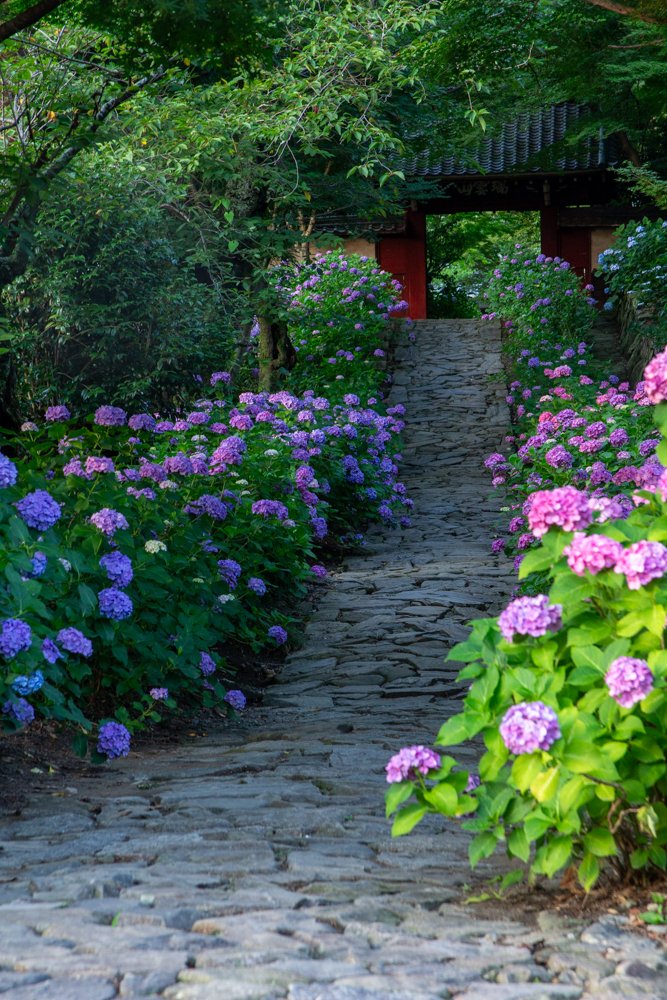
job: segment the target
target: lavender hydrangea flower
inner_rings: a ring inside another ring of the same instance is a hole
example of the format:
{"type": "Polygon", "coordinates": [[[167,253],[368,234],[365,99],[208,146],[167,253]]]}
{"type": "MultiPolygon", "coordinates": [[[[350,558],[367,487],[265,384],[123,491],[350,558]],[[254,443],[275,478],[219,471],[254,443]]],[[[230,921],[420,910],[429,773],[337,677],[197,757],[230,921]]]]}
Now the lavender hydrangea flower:
{"type": "Polygon", "coordinates": [[[246,697],[240,690],[236,689],[227,692],[223,700],[229,704],[234,710],[242,710],[246,704],[246,697]]]}
{"type": "Polygon", "coordinates": [[[161,700],[167,700],[169,696],[168,688],[153,688],[149,691],[151,698],[156,701],[161,700]]]}
{"type": "Polygon", "coordinates": [[[500,736],[508,750],[516,755],[531,754],[540,749],[546,751],[561,735],[558,718],[554,709],[540,701],[528,703],[515,704],[507,711],[499,727],[500,736]]]}
{"type": "Polygon", "coordinates": [[[140,478],[149,478],[155,482],[160,483],[167,478],[164,466],[158,463],[148,462],[144,462],[139,469],[139,474],[140,478]]]}
{"type": "Polygon", "coordinates": [[[630,708],[636,703],[647,697],[653,689],[653,675],[645,660],[628,656],[622,656],[613,660],[607,673],[605,679],[611,697],[624,708],[630,708]]]}
{"type": "Polygon", "coordinates": [[[30,578],[36,578],[42,575],[46,570],[48,563],[47,557],[41,551],[36,551],[34,555],[30,560],[33,568],[29,575],[30,578]]]}
{"type": "Polygon", "coordinates": [[[571,468],[573,461],[573,456],[561,445],[557,445],[546,452],[544,457],[547,464],[554,468],[571,468]]]}
{"type": "Polygon", "coordinates": [[[319,579],[324,579],[328,575],[325,567],[319,564],[315,564],[310,567],[313,574],[319,579]]]}
{"type": "Polygon", "coordinates": [[[62,658],[62,653],[51,638],[45,638],[42,644],[42,653],[47,662],[52,664],[56,662],[58,658],[62,658]]]}
{"type": "Polygon", "coordinates": [[[15,465],[4,455],[0,453],[0,487],[14,486],[18,478],[18,471],[15,465]]]}
{"type": "Polygon", "coordinates": [[[492,541],[491,548],[491,552],[494,554],[501,552],[504,548],[506,544],[506,540],[502,539],[496,539],[492,541]]]}
{"type": "Polygon", "coordinates": [[[199,667],[204,676],[208,676],[216,670],[216,666],[211,656],[202,650],[201,654],[199,667]]]}
{"type": "Polygon", "coordinates": [[[100,559],[100,565],[106,572],[109,579],[120,588],[127,586],[133,578],[133,571],[131,559],[118,551],[113,552],[105,555],[100,559]]]}
{"type": "Polygon", "coordinates": [[[94,424],[101,426],[124,426],[126,422],[126,412],[120,408],[108,405],[103,405],[96,410],[94,417],[94,424]]]}
{"type": "Polygon", "coordinates": [[[265,518],[276,517],[281,521],[288,517],[289,512],[287,507],[279,501],[269,500],[260,500],[252,504],[251,510],[253,514],[261,515],[265,518]]]}
{"type": "Polygon", "coordinates": [[[65,422],[71,420],[71,415],[69,409],[63,405],[58,405],[56,406],[48,407],[45,414],[45,419],[50,422],[65,422]]]}
{"type": "Polygon", "coordinates": [[[156,427],[156,420],[148,413],[131,415],[128,422],[130,429],[137,431],[145,430],[150,431],[154,431],[156,427]]]}
{"type": "Polygon", "coordinates": [[[534,597],[525,596],[512,601],[498,617],[498,624],[502,635],[509,642],[513,642],[514,633],[536,637],[544,635],[548,632],[557,632],[561,626],[562,604],[549,605],[547,595],[538,595],[534,597]]]}
{"type": "Polygon", "coordinates": [[[653,579],[661,578],[667,571],[667,549],[662,543],[655,541],[649,541],[642,539],[623,550],[614,568],[616,573],[625,574],[628,589],[636,590],[647,584],[653,579]]]}
{"type": "Polygon", "coordinates": [[[113,473],[115,469],[113,461],[109,458],[102,456],[87,456],[85,464],[85,471],[90,475],[97,473],[113,473]]]}
{"type": "Polygon", "coordinates": [[[13,659],[20,651],[29,649],[32,641],[32,635],[30,625],[19,619],[6,619],[0,623],[2,630],[0,636],[0,652],[8,659],[13,659]]]}
{"type": "Polygon", "coordinates": [[[230,590],[235,590],[243,568],[234,560],[230,559],[218,560],[218,572],[229,586],[230,590]]]}
{"type": "Polygon", "coordinates": [[[208,413],[197,411],[195,411],[187,415],[187,420],[188,424],[196,426],[205,424],[209,421],[210,417],[208,413]]]}
{"type": "Polygon", "coordinates": [[[564,548],[563,554],[567,556],[568,566],[578,575],[582,577],[587,570],[594,575],[606,569],[610,569],[616,565],[623,551],[622,547],[618,541],[601,534],[595,534],[587,536],[582,532],[575,532],[572,542],[564,548]]]}
{"type": "Polygon", "coordinates": [[[120,621],[130,616],[133,611],[133,602],[124,592],[115,588],[107,588],[99,592],[98,597],[100,614],[115,621],[120,621]]]}
{"type": "Polygon", "coordinates": [[[629,437],[626,431],[622,428],[617,428],[610,433],[609,437],[609,441],[612,446],[616,448],[620,447],[628,443],[629,437]]]}
{"type": "Polygon", "coordinates": [[[90,516],[90,522],[109,538],[113,537],[115,531],[120,529],[124,530],[130,528],[125,516],[113,509],[109,508],[103,508],[90,516]]]}
{"type": "Polygon", "coordinates": [[[32,694],[41,689],[45,681],[43,673],[38,669],[29,676],[23,675],[18,676],[13,682],[12,687],[15,693],[22,696],[26,696],[32,694]]]}
{"type": "Polygon", "coordinates": [[[15,506],[19,515],[29,527],[41,531],[45,531],[52,527],[62,515],[61,505],[56,502],[46,490],[37,489],[23,497],[15,506]]]}
{"type": "Polygon", "coordinates": [[[19,698],[16,702],[6,701],[3,707],[3,713],[24,725],[33,721],[35,716],[34,709],[24,698],[19,698]]]}
{"type": "Polygon", "coordinates": [[[225,384],[231,383],[231,377],[230,373],[224,371],[212,373],[210,381],[211,386],[214,387],[219,380],[225,384]]]}
{"type": "Polygon", "coordinates": [[[123,756],[127,756],[129,752],[131,737],[127,728],[123,725],[114,721],[109,721],[100,726],[98,736],[98,740],[97,749],[98,753],[106,755],[109,759],[113,759],[123,756]]]}
{"type": "Polygon", "coordinates": [[[267,589],[266,585],[263,580],[259,578],[251,577],[247,584],[248,588],[252,590],[260,596],[264,595],[267,589]]]}
{"type": "Polygon", "coordinates": [[[56,638],[67,651],[87,657],[93,654],[93,646],[91,641],[79,630],[73,627],[71,627],[60,630],[56,638]]]}
{"type": "Polygon", "coordinates": [[[278,645],[284,644],[287,640],[287,632],[279,625],[269,627],[267,634],[270,638],[274,639],[278,645]]]}
{"type": "Polygon", "coordinates": [[[385,767],[387,783],[394,783],[408,780],[419,781],[418,775],[427,775],[429,771],[439,769],[441,765],[441,759],[438,754],[422,745],[415,745],[408,748],[403,748],[391,758],[385,767]]]}
{"type": "Polygon", "coordinates": [[[183,476],[192,475],[194,471],[193,462],[183,453],[178,453],[177,455],[165,458],[163,463],[165,472],[169,474],[179,474],[183,476]]]}
{"type": "Polygon", "coordinates": [[[472,792],[476,789],[481,786],[481,781],[480,777],[474,774],[470,774],[468,780],[465,791],[468,794],[472,792]]]}

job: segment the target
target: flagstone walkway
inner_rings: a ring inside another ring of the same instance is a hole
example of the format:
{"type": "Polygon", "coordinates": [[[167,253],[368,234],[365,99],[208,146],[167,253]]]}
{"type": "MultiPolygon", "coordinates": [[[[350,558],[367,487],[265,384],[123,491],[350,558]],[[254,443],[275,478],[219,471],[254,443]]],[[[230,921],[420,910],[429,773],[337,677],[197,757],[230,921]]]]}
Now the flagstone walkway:
{"type": "MultiPolygon", "coordinates": [[[[499,447],[508,418],[501,384],[486,385],[486,376],[500,370],[499,331],[471,320],[419,322],[415,345],[403,349],[390,398],[407,406],[402,477],[416,503],[412,528],[402,533],[374,529],[365,550],[321,594],[305,633],[304,647],[289,657],[278,684],[268,690],[263,707],[249,710],[243,722],[190,747],[161,751],[134,751],[95,779],[84,778],[64,794],[39,796],[0,827],[0,992],[10,1000],[98,1000],[149,996],[185,1000],[428,1000],[463,994],[469,1000],[552,1000],[584,996],[664,998],[667,994],[665,951],[654,942],[623,932],[622,918],[610,917],[586,929],[540,913],[537,930],[504,919],[482,920],[461,904],[462,886],[470,877],[467,856],[469,836],[457,823],[429,816],[411,836],[392,841],[383,808],[384,764],[403,745],[431,743],[443,719],[459,709],[462,686],[456,683],[457,668],[442,662],[449,647],[464,637],[469,619],[499,612],[515,582],[507,559],[490,555],[490,537],[498,503],[486,499],[490,487],[482,458],[499,447]]],[[[480,864],[477,874],[503,871],[503,858],[480,864]]],[[[474,767],[476,749],[458,754],[461,762],[474,767]]]]}

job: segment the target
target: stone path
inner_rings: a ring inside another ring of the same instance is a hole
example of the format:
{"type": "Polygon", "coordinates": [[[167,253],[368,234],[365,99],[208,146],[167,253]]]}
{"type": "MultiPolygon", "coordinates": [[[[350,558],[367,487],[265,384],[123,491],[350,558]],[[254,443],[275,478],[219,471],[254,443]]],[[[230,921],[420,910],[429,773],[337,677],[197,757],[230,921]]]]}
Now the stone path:
{"type": "MultiPolygon", "coordinates": [[[[462,994],[469,1000],[550,1000],[585,997],[667,997],[664,948],[623,931],[622,918],[611,917],[585,930],[542,912],[537,930],[506,920],[482,920],[460,903],[462,884],[470,878],[467,857],[468,835],[456,823],[432,816],[411,835],[392,842],[383,812],[384,764],[403,744],[430,743],[443,719],[461,704],[455,668],[442,662],[448,648],[465,635],[465,621],[501,609],[514,582],[507,560],[489,555],[489,538],[496,513],[481,459],[499,445],[507,420],[502,387],[488,388],[484,378],[500,368],[498,331],[467,320],[418,323],[416,345],[403,350],[391,397],[408,408],[402,476],[417,504],[412,528],[400,535],[375,530],[365,551],[322,594],[306,632],[304,648],[290,657],[278,684],[236,730],[171,752],[134,752],[66,793],[39,797],[0,828],[0,990],[10,1000],[91,1000],[158,995],[173,1000],[434,1000],[462,994]]],[[[502,860],[492,859],[478,873],[502,871],[502,860]]],[[[477,750],[471,746],[459,759],[473,767],[477,750]]]]}

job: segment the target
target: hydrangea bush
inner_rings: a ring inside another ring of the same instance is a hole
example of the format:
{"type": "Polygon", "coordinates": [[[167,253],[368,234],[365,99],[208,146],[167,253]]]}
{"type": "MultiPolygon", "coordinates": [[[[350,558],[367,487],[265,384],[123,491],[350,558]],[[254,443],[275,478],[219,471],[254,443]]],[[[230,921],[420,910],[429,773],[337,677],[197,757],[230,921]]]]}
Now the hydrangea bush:
{"type": "Polygon", "coordinates": [[[617,230],[614,246],[599,255],[600,269],[604,275],[608,286],[605,290],[609,296],[604,307],[612,310],[623,293],[634,297],[642,314],[643,333],[648,333],[658,342],[664,342],[667,337],[667,297],[665,293],[665,282],[667,278],[667,221],[651,222],[645,219],[641,225],[631,223],[617,230]]]}
{"type": "MultiPolygon", "coordinates": [[[[398,478],[397,438],[403,428],[403,406],[386,407],[380,393],[359,395],[353,382],[330,396],[309,387],[297,395],[288,388],[270,395],[246,391],[233,398],[228,373],[219,370],[209,377],[210,387],[190,412],[168,415],[127,412],[106,403],[81,421],[60,404],[49,407],[41,424],[26,422],[20,435],[3,439],[7,454],[0,455],[0,565],[7,584],[0,594],[0,651],[6,666],[0,678],[0,702],[5,730],[17,728],[37,715],[74,724],[78,730],[75,747],[82,756],[97,724],[96,760],[126,754],[132,731],[167,711],[226,704],[232,712],[246,704],[241,691],[228,691],[220,678],[226,665],[218,651],[225,640],[274,649],[289,641],[288,600],[305,592],[306,582],[327,577],[312,548],[333,533],[357,533],[371,520],[383,520],[388,526],[408,526],[411,502],[398,478]]],[[[372,367],[375,386],[386,376],[372,367]]]]}
{"type": "MultiPolygon", "coordinates": [[[[517,317],[507,342],[514,379],[509,400],[514,424],[505,450],[486,459],[495,486],[504,488],[510,537],[515,536],[520,589],[497,619],[475,620],[470,637],[453,648],[448,658],[465,664],[459,679],[469,685],[462,712],[449,719],[440,730],[435,745],[447,748],[480,736],[486,747],[477,776],[457,769],[454,757],[431,759],[405,749],[387,765],[387,815],[397,810],[393,833],[407,833],[429,810],[461,818],[464,827],[476,834],[469,851],[473,866],[500,846],[511,856],[530,864],[531,875],[553,876],[565,866],[576,865],[581,885],[590,891],[606,861],[620,877],[647,868],[667,870],[667,652],[664,645],[667,616],[667,471],[667,349],[649,363],[641,383],[633,389],[610,376],[600,382],[583,373],[592,370],[584,327],[552,317],[539,353],[523,346],[530,335],[525,318],[504,308],[503,314],[517,317]]],[[[573,287],[573,315],[588,316],[585,294],[573,287]]],[[[495,552],[509,547],[509,539],[499,538],[492,544],[495,552]]],[[[547,261],[554,282],[563,282],[552,261],[547,261]]]]}

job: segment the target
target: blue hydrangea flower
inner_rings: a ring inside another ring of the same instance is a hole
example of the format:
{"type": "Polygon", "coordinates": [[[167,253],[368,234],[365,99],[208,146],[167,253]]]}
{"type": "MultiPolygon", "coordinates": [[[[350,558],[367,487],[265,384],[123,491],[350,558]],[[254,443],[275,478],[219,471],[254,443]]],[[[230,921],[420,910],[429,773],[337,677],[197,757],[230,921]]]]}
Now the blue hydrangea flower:
{"type": "Polygon", "coordinates": [[[121,756],[127,756],[129,752],[131,736],[127,728],[123,725],[114,721],[109,721],[100,726],[99,731],[97,749],[99,754],[104,754],[110,759],[114,759],[121,756]]]}
{"type": "Polygon", "coordinates": [[[132,561],[125,555],[117,551],[104,555],[100,560],[100,565],[106,572],[109,579],[120,588],[127,586],[131,581],[133,577],[132,561]]]}
{"type": "Polygon", "coordinates": [[[12,687],[16,694],[23,696],[29,695],[41,689],[45,681],[45,678],[40,670],[37,670],[29,676],[23,675],[18,676],[13,683],[12,687]]]}
{"type": "Polygon", "coordinates": [[[19,651],[29,649],[31,644],[31,629],[28,624],[19,619],[8,619],[1,622],[2,631],[0,635],[0,652],[8,659],[12,659],[19,651]]]}
{"type": "Polygon", "coordinates": [[[41,576],[46,570],[48,562],[47,557],[37,550],[31,560],[33,570],[29,575],[32,579],[41,576]]]}
{"type": "Polygon", "coordinates": [[[246,704],[246,696],[239,690],[231,690],[226,693],[223,700],[229,704],[234,710],[242,710],[246,704]]]}
{"type": "Polygon", "coordinates": [[[115,621],[120,621],[130,616],[133,611],[133,602],[124,592],[115,588],[108,588],[99,592],[98,597],[100,613],[103,616],[115,621]]]}
{"type": "Polygon", "coordinates": [[[279,646],[285,643],[287,639],[287,632],[280,625],[276,625],[269,628],[267,634],[276,641],[279,646]]]}
{"type": "Polygon", "coordinates": [[[62,654],[60,650],[52,639],[46,638],[42,644],[42,654],[47,661],[52,664],[56,662],[58,658],[62,658],[62,654]]]}
{"type": "Polygon", "coordinates": [[[6,701],[3,707],[3,713],[23,724],[26,724],[33,721],[35,716],[34,709],[24,698],[19,698],[16,702],[6,701]]]}
{"type": "Polygon", "coordinates": [[[23,497],[15,506],[19,515],[29,527],[41,531],[45,531],[52,527],[62,515],[61,505],[56,502],[46,490],[37,489],[23,497]]]}
{"type": "Polygon", "coordinates": [[[18,471],[13,462],[4,455],[0,453],[0,487],[6,487],[14,485],[17,481],[18,477],[18,471]]]}
{"type": "Polygon", "coordinates": [[[251,577],[248,581],[247,587],[252,590],[260,596],[264,595],[267,589],[266,585],[262,579],[258,578],[251,577]]]}

